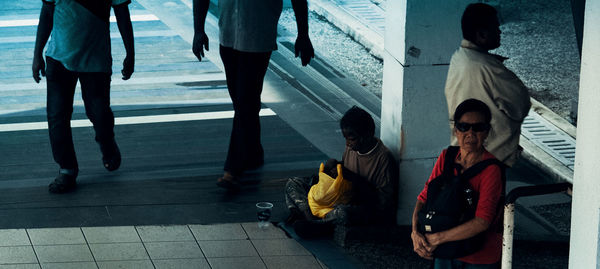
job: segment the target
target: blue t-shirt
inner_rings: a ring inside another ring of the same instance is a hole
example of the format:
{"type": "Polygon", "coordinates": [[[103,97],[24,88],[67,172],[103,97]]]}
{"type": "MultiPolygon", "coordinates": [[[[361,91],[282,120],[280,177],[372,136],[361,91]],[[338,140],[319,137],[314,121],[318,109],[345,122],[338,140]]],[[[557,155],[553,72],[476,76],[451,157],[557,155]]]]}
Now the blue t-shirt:
{"type": "Polygon", "coordinates": [[[101,72],[112,73],[112,68],[111,46],[110,35],[110,24],[109,19],[111,6],[131,3],[130,0],[43,0],[44,2],[53,4],[55,5],[51,37],[47,48],[46,55],[62,63],[67,70],[78,72],[101,72]]]}

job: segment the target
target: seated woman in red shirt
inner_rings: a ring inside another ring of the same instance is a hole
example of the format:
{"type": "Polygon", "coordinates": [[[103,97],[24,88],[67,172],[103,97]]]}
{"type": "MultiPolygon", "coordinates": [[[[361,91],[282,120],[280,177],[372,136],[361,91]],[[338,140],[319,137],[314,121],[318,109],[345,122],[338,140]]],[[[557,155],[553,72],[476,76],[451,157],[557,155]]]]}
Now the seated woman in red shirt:
{"type": "MultiPolygon", "coordinates": [[[[501,230],[498,229],[501,198],[503,191],[503,182],[502,167],[498,165],[489,165],[468,180],[473,190],[479,197],[474,207],[475,213],[473,218],[459,225],[443,231],[424,233],[418,229],[419,225],[418,213],[426,205],[428,190],[431,181],[441,175],[444,169],[446,150],[441,153],[423,190],[418,196],[412,219],[412,231],[411,236],[415,252],[422,257],[428,259],[434,259],[434,268],[438,269],[453,268],[499,268],[499,262],[501,258],[502,238],[501,230]],[[482,246],[473,253],[465,256],[448,259],[440,258],[433,254],[436,248],[445,243],[459,241],[473,237],[484,232],[482,246]]],[[[476,99],[469,99],[460,104],[457,108],[454,115],[454,133],[458,140],[459,148],[453,163],[453,173],[455,177],[484,160],[496,158],[483,147],[490,129],[491,113],[486,104],[476,99]]]]}

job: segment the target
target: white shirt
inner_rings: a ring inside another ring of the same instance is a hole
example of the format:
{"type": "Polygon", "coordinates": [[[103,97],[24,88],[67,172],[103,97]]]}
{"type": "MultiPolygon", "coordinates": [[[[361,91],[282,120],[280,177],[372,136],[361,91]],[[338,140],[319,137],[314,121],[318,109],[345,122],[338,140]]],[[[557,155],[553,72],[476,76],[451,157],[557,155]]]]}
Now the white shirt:
{"type": "MultiPolygon", "coordinates": [[[[512,166],[515,162],[519,153],[518,149],[521,125],[531,106],[528,90],[519,78],[511,71],[504,66],[499,56],[487,53],[468,40],[463,40],[459,49],[452,55],[445,87],[445,92],[452,129],[455,109],[463,101],[472,98],[477,99],[485,103],[490,109],[492,117],[491,122],[492,127],[484,147],[498,159],[507,165],[512,166]]],[[[457,145],[457,141],[453,131],[451,144],[457,145]]]]}
{"type": "Polygon", "coordinates": [[[218,5],[220,12],[219,20],[220,38],[220,44],[225,47],[229,47],[239,51],[252,52],[269,52],[277,49],[276,41],[277,33],[277,25],[282,9],[282,0],[219,0],[218,5]]]}

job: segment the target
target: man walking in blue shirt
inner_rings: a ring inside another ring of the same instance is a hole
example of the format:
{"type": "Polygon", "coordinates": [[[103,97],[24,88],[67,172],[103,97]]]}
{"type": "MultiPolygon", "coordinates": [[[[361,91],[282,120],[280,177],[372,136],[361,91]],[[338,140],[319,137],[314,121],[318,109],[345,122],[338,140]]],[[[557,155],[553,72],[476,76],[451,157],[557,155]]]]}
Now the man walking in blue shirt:
{"type": "Polygon", "coordinates": [[[70,122],[73,109],[74,92],[78,80],[81,86],[81,90],[87,116],[93,124],[96,135],[95,140],[99,143],[104,167],[111,172],[118,169],[121,162],[121,155],[114,138],[114,116],[110,107],[110,87],[112,64],[109,22],[111,6],[113,8],[127,54],[123,64],[122,75],[124,80],[129,79],[134,70],[134,54],[133,33],[128,6],[130,0],[99,1],[95,0],[43,0],[36,39],[32,68],[34,80],[39,84],[40,74],[47,77],[47,115],[50,140],[54,159],[60,166],[59,174],[49,186],[49,191],[53,193],[62,193],[74,190],[76,186],[76,179],[79,170],[73,143],[70,122]],[[42,54],[50,35],[52,35],[46,53],[46,63],[42,54]]]}

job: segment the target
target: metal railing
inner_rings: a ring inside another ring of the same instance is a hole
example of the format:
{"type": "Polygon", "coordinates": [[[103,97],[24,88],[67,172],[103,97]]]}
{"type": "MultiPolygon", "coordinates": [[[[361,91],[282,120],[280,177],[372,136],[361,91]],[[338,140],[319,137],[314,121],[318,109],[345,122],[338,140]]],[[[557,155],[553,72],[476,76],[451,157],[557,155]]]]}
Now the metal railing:
{"type": "Polygon", "coordinates": [[[501,269],[512,269],[512,264],[513,236],[514,230],[514,223],[515,203],[518,198],[526,196],[534,196],[555,193],[566,191],[573,187],[571,183],[559,183],[555,184],[551,184],[532,186],[518,187],[510,191],[506,197],[504,209],[504,223],[502,257],[501,269]]]}

